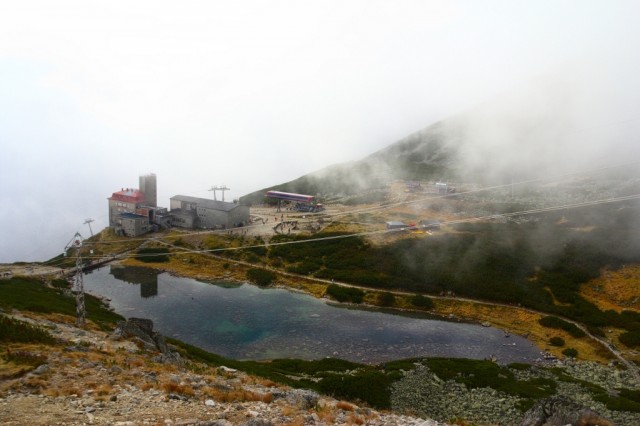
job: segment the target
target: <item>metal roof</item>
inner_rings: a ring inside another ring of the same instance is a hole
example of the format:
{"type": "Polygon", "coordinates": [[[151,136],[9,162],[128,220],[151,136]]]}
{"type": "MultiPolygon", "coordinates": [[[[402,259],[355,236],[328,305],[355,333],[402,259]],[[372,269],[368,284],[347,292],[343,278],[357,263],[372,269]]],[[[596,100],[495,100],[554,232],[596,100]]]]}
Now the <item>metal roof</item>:
{"type": "Polygon", "coordinates": [[[144,194],[140,190],[131,188],[127,188],[120,191],[114,192],[109,199],[114,200],[133,203],[140,203],[144,202],[144,194]]]}
{"type": "Polygon", "coordinates": [[[177,195],[172,197],[171,196],[171,200],[176,200],[190,203],[194,204],[198,207],[214,210],[229,212],[239,206],[239,204],[220,201],[201,198],[189,196],[181,195],[177,195]]]}
{"type": "Polygon", "coordinates": [[[310,195],[291,193],[269,190],[264,196],[268,197],[287,200],[292,201],[296,201],[310,203],[314,200],[315,197],[310,195]]]}

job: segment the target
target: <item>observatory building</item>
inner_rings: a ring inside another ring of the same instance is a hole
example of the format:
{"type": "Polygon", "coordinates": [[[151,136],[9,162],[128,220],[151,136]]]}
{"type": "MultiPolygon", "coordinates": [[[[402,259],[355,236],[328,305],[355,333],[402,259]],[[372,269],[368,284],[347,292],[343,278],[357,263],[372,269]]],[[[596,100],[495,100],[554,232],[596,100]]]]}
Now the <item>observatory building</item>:
{"type": "Polygon", "coordinates": [[[109,226],[115,230],[117,234],[128,236],[136,236],[144,234],[152,230],[152,224],[156,222],[156,216],[167,210],[157,208],[157,187],[155,174],[148,174],[150,175],[140,176],[140,189],[128,188],[123,188],[119,191],[115,192],[108,198],[109,214],[109,226]]]}
{"type": "MultiPolygon", "coordinates": [[[[240,204],[181,195],[176,195],[170,199],[170,209],[157,207],[157,180],[155,174],[148,174],[139,177],[139,189],[125,188],[113,193],[108,199],[109,211],[109,225],[117,234],[125,236],[137,236],[163,228],[167,229],[173,226],[194,229],[224,229],[248,225],[250,220],[249,207],[240,204]]],[[[229,190],[225,187],[220,188],[215,189],[229,190]]]]}
{"type": "Polygon", "coordinates": [[[170,207],[171,221],[173,226],[188,228],[211,229],[222,229],[243,226],[249,223],[249,207],[240,204],[194,197],[183,195],[176,195],[170,199],[170,207]]]}

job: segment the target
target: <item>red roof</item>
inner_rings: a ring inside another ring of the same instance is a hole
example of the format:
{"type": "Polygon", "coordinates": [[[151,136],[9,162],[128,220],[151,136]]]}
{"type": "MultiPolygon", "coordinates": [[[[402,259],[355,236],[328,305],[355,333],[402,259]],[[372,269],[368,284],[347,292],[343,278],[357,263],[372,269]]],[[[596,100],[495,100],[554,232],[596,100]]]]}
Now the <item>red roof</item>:
{"type": "Polygon", "coordinates": [[[144,203],[145,198],[143,193],[137,189],[129,189],[129,188],[113,193],[112,196],[108,199],[112,200],[125,202],[138,204],[139,203],[144,203]]]}

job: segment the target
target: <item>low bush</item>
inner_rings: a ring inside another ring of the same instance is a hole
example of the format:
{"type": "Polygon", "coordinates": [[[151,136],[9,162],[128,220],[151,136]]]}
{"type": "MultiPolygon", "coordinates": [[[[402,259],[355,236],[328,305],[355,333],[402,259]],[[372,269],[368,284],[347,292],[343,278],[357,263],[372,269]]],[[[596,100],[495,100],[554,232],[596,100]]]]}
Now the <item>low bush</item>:
{"type": "Polygon", "coordinates": [[[565,341],[561,337],[553,336],[549,341],[550,344],[554,346],[560,347],[565,345],[565,341]]]}
{"type": "Polygon", "coordinates": [[[435,306],[432,299],[422,295],[416,295],[411,298],[411,301],[412,305],[425,309],[431,309],[435,306]]]}
{"type": "Polygon", "coordinates": [[[264,269],[256,268],[251,268],[246,273],[246,278],[260,286],[267,286],[271,284],[276,278],[276,274],[268,270],[264,269]]]}
{"type": "Polygon", "coordinates": [[[326,294],[338,301],[341,302],[362,303],[365,293],[365,292],[360,289],[350,287],[346,287],[340,286],[336,284],[331,284],[327,287],[326,294]]]}
{"type": "Polygon", "coordinates": [[[6,355],[4,357],[6,361],[11,362],[18,364],[37,366],[45,363],[47,359],[46,356],[41,354],[23,350],[13,351],[7,349],[6,355]]]}
{"type": "Polygon", "coordinates": [[[578,352],[576,349],[572,348],[567,348],[562,351],[562,352],[565,356],[573,358],[577,358],[578,354],[578,352]]]}
{"type": "Polygon", "coordinates": [[[55,342],[55,340],[49,333],[42,329],[22,321],[0,315],[0,342],[18,342],[41,343],[51,344],[55,342]]]}
{"type": "Polygon", "coordinates": [[[395,301],[395,297],[392,293],[388,292],[383,292],[378,295],[377,300],[377,301],[380,306],[386,307],[390,307],[394,305],[395,301]]]}
{"type": "Polygon", "coordinates": [[[375,407],[384,409],[391,407],[390,394],[390,388],[392,380],[383,373],[375,370],[365,369],[352,374],[345,375],[339,374],[331,374],[324,378],[319,383],[319,387],[320,391],[336,398],[343,398],[351,400],[358,400],[363,401],[375,407]]]}
{"type": "Polygon", "coordinates": [[[628,347],[632,348],[640,346],[640,330],[634,330],[632,331],[628,331],[620,335],[619,339],[621,343],[628,347]]]}
{"type": "Polygon", "coordinates": [[[569,333],[572,337],[579,338],[586,336],[586,333],[574,324],[566,321],[554,316],[546,316],[539,319],[539,324],[545,327],[557,329],[561,329],[569,333]]]}
{"type": "Polygon", "coordinates": [[[66,280],[62,279],[55,279],[51,281],[51,286],[55,288],[69,288],[71,287],[70,283],[66,280]]]}

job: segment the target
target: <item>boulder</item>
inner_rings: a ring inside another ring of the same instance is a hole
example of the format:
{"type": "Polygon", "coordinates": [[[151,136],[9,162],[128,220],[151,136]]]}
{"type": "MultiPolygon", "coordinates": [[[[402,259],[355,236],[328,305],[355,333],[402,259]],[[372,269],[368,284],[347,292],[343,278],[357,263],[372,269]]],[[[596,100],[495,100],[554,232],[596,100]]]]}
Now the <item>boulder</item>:
{"type": "Polygon", "coordinates": [[[578,426],[613,426],[612,422],[604,418],[594,411],[588,408],[562,397],[556,396],[538,401],[530,410],[525,413],[521,426],[563,426],[567,425],[578,426]]]}
{"type": "Polygon", "coordinates": [[[154,360],[161,362],[168,363],[181,364],[182,362],[179,354],[170,350],[163,336],[153,330],[153,321],[148,319],[140,318],[130,318],[126,321],[119,321],[113,334],[117,338],[132,338],[140,340],[146,349],[153,350],[157,350],[161,355],[154,360]]]}

